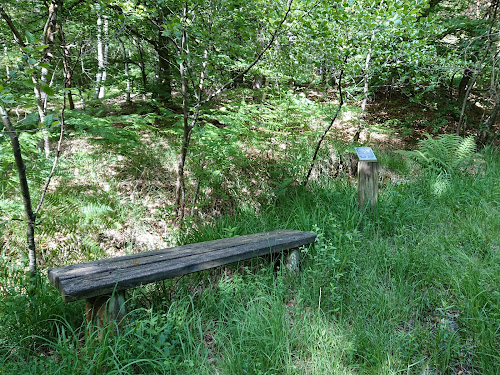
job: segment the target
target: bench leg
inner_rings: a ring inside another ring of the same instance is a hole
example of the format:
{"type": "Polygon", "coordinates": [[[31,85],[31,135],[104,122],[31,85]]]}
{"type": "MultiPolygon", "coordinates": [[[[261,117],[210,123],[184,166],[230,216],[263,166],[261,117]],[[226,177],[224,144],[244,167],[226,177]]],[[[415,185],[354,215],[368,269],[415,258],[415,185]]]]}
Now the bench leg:
{"type": "Polygon", "coordinates": [[[287,269],[291,272],[299,272],[300,268],[300,251],[296,249],[289,251],[286,257],[286,265],[287,269]]]}
{"type": "MultiPolygon", "coordinates": [[[[119,324],[126,314],[125,297],[125,291],[120,291],[109,295],[104,295],[90,298],[86,300],[85,311],[86,319],[88,323],[93,322],[95,319],[97,324],[100,329],[109,323],[115,323],[119,324]]],[[[102,340],[102,330],[99,335],[99,339],[102,340]]]]}

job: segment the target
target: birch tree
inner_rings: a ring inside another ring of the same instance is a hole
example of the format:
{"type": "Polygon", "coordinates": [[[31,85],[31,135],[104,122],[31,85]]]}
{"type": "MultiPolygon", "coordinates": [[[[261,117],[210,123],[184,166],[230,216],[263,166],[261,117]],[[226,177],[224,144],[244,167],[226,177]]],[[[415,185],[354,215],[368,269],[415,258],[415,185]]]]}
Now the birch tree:
{"type": "Polygon", "coordinates": [[[103,99],[105,95],[105,87],[107,76],[107,64],[109,47],[108,43],[109,35],[109,24],[107,16],[103,12],[99,2],[95,6],[97,18],[97,54],[98,70],[96,74],[96,84],[94,98],[99,99],[103,99]]]}
{"type": "Polygon", "coordinates": [[[39,118],[44,134],[44,148],[47,159],[50,154],[49,136],[45,119],[47,115],[48,101],[49,95],[55,93],[52,87],[54,70],[52,69],[51,64],[54,57],[53,51],[54,47],[54,40],[56,32],[57,18],[58,12],[63,3],[62,0],[52,0],[47,6],[48,16],[44,26],[41,40],[43,45],[37,45],[37,41],[31,33],[27,33],[27,43],[17,27],[12,20],[9,14],[5,10],[1,3],[0,6],[0,15],[7,24],[22,52],[25,56],[30,68],[32,84],[35,96],[39,118]],[[42,54],[41,58],[38,62],[34,57],[35,53],[41,50],[42,54]]]}

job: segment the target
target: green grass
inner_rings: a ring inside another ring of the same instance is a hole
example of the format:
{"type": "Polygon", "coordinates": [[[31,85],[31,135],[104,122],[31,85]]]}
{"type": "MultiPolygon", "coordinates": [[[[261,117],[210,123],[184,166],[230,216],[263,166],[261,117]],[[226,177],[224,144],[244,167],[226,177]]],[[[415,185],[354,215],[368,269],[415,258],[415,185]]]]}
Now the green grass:
{"type": "MultiPolygon", "coordinates": [[[[294,161],[294,155],[306,155],[308,140],[297,140],[298,147],[286,156],[276,142],[291,140],[267,136],[251,138],[263,150],[267,144],[272,152],[245,157],[252,150],[240,123],[232,129],[214,129],[207,140],[193,144],[194,159],[207,156],[205,171],[191,165],[191,194],[197,177],[203,176],[199,212],[175,235],[178,242],[189,243],[282,228],[315,231],[319,236],[317,245],[302,249],[302,268],[299,274],[289,274],[277,259],[260,258],[138,288],[128,293],[129,313],[118,334],[110,327],[101,333],[83,323],[83,302],[65,304],[41,272],[36,293],[28,296],[23,264],[23,222],[8,219],[23,212],[6,193],[2,196],[4,242],[0,260],[0,374],[42,373],[57,374],[319,374],[498,374],[500,366],[499,309],[500,157],[493,147],[481,151],[484,162],[475,173],[450,176],[442,181],[439,174],[419,170],[401,155],[379,151],[381,165],[399,176],[398,182],[384,181],[381,185],[377,213],[357,209],[355,182],[346,177],[314,179],[306,189],[299,185],[304,160],[294,161]],[[231,175],[211,173],[230,163],[216,153],[222,146],[231,163],[231,175]],[[209,151],[215,141],[219,148],[209,151]],[[250,193],[237,195],[244,188],[250,193]]],[[[42,252],[42,264],[70,263],[74,260],[100,258],[110,249],[101,236],[106,231],[144,230],[149,233],[160,232],[169,223],[175,160],[171,139],[160,131],[142,128],[120,140],[114,139],[111,124],[98,141],[89,138],[90,124],[80,127],[76,138],[82,142],[76,152],[67,152],[57,176],[58,181],[49,195],[37,239],[42,252]],[[135,146],[136,153],[123,152],[128,147],[135,146]]],[[[137,245],[132,238],[121,242],[127,252],[137,245]]],[[[300,105],[289,100],[288,110],[300,111],[300,105]]],[[[244,109],[256,117],[259,111],[252,107],[244,109]]],[[[273,117],[273,127],[282,120],[273,117]]]]}

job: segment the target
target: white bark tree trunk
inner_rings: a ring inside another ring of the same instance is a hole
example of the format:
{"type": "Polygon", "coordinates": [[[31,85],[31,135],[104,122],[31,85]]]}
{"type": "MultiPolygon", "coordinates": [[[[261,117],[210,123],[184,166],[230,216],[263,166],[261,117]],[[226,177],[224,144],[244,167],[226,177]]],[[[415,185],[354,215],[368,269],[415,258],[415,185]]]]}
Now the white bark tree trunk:
{"type": "MultiPolygon", "coordinates": [[[[363,99],[361,106],[361,111],[359,123],[358,128],[355,134],[354,138],[354,142],[358,142],[359,138],[364,127],[366,107],[368,99],[369,89],[369,82],[370,74],[369,72],[372,49],[371,44],[370,45],[366,57],[365,61],[363,81],[364,81],[363,94],[364,94],[363,99]]],[[[375,32],[372,32],[371,42],[372,44],[375,36],[375,32]]]]}
{"type": "Polygon", "coordinates": [[[8,50],[7,44],[4,44],[4,50],[5,62],[6,60],[5,66],[7,77],[9,77],[10,73],[9,65],[8,50]]]}
{"type": "Polygon", "coordinates": [[[106,68],[108,56],[108,46],[107,42],[108,36],[108,20],[106,16],[102,15],[101,8],[99,4],[96,5],[97,17],[97,49],[98,71],[96,75],[96,87],[94,97],[100,99],[104,98],[105,94],[105,83],[107,76],[106,68]]]}

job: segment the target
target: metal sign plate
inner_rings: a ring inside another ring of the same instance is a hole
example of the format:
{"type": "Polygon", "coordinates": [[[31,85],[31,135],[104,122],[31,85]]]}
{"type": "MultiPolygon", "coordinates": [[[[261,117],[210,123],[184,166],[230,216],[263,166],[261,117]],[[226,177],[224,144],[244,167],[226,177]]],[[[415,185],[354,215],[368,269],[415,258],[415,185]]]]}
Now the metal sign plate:
{"type": "Polygon", "coordinates": [[[377,161],[377,159],[373,151],[370,147],[355,147],[355,150],[359,159],[359,161],[377,161]]]}

